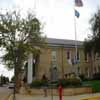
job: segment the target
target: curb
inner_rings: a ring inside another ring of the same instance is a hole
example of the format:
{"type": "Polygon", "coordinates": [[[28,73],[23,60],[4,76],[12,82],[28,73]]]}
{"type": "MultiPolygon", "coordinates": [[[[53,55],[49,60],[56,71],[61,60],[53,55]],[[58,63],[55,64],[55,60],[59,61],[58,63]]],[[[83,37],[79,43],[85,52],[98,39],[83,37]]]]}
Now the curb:
{"type": "Polygon", "coordinates": [[[100,96],[91,96],[91,97],[80,99],[81,100],[94,100],[95,99],[100,100],[100,96]]]}
{"type": "Polygon", "coordinates": [[[12,94],[9,94],[6,98],[5,100],[11,100],[12,94]]]}

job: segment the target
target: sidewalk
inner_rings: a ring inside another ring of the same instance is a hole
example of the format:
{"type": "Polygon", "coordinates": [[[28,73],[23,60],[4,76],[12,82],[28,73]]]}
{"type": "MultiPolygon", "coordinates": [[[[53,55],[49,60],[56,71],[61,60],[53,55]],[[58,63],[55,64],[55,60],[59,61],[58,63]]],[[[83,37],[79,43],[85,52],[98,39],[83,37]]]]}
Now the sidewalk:
{"type": "MultiPolygon", "coordinates": [[[[16,100],[52,100],[52,98],[49,94],[49,96],[45,97],[42,95],[24,95],[16,94],[16,100]]],[[[94,93],[96,94],[92,93],[94,94],[86,94],[82,95],[70,96],[63,96],[63,100],[79,100],[87,97],[96,96],[100,96],[100,93],[94,93]]],[[[58,96],[53,96],[53,100],[59,100],[58,96]]],[[[12,95],[11,95],[8,100],[13,100],[12,96],[13,97],[12,95]]]]}

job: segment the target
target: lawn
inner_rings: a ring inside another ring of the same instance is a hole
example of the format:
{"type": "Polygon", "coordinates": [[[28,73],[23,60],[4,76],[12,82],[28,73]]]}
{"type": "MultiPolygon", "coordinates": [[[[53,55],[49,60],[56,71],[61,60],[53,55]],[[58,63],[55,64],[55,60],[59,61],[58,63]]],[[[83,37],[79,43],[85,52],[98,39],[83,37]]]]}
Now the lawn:
{"type": "Polygon", "coordinates": [[[83,84],[87,84],[91,86],[93,90],[93,92],[100,92],[100,80],[93,80],[91,81],[84,81],[83,84]]]}

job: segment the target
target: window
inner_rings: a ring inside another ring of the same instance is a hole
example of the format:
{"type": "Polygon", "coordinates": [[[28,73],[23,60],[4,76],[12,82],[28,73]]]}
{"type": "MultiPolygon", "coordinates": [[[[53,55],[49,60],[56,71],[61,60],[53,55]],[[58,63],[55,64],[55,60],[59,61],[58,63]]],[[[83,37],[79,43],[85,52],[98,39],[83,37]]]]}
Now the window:
{"type": "Polygon", "coordinates": [[[79,50],[78,52],[77,50],[77,60],[80,60],[79,50]]]}
{"type": "Polygon", "coordinates": [[[87,53],[84,53],[84,60],[87,61],[88,61],[88,57],[87,53]]]}
{"type": "Polygon", "coordinates": [[[56,61],[56,51],[54,49],[51,53],[51,59],[52,61],[56,61]]]}
{"type": "Polygon", "coordinates": [[[70,53],[71,52],[67,51],[67,59],[70,59],[70,53]]]}
{"type": "Polygon", "coordinates": [[[66,57],[67,59],[71,59],[71,51],[67,50],[66,53],[66,57]]]}
{"type": "Polygon", "coordinates": [[[55,68],[57,67],[57,63],[56,60],[57,60],[56,56],[56,52],[57,51],[53,50],[51,52],[51,59],[52,67],[55,68]]]}

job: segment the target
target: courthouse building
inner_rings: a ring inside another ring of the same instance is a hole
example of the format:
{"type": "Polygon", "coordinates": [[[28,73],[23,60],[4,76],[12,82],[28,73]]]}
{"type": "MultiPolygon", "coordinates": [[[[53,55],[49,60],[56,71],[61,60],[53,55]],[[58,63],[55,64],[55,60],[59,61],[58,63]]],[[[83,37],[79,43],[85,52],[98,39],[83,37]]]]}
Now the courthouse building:
{"type": "Polygon", "coordinates": [[[28,60],[26,73],[27,77],[27,82],[30,83],[35,79],[41,79],[42,75],[45,74],[50,80],[53,77],[54,80],[57,80],[59,78],[64,78],[65,75],[71,73],[75,73],[77,75],[83,74],[84,75],[87,77],[91,77],[91,74],[95,73],[100,71],[99,61],[100,61],[99,59],[96,59],[96,60],[92,57],[88,58],[90,57],[84,53],[83,42],[81,41],[77,41],[77,57],[76,55],[75,40],[56,39],[52,38],[47,38],[47,45],[46,47],[41,49],[41,52],[39,56],[38,64],[34,64],[35,62],[34,58],[33,58],[32,54],[29,55],[29,59],[28,60]],[[76,57],[77,59],[77,60],[75,59],[76,57]]]}

